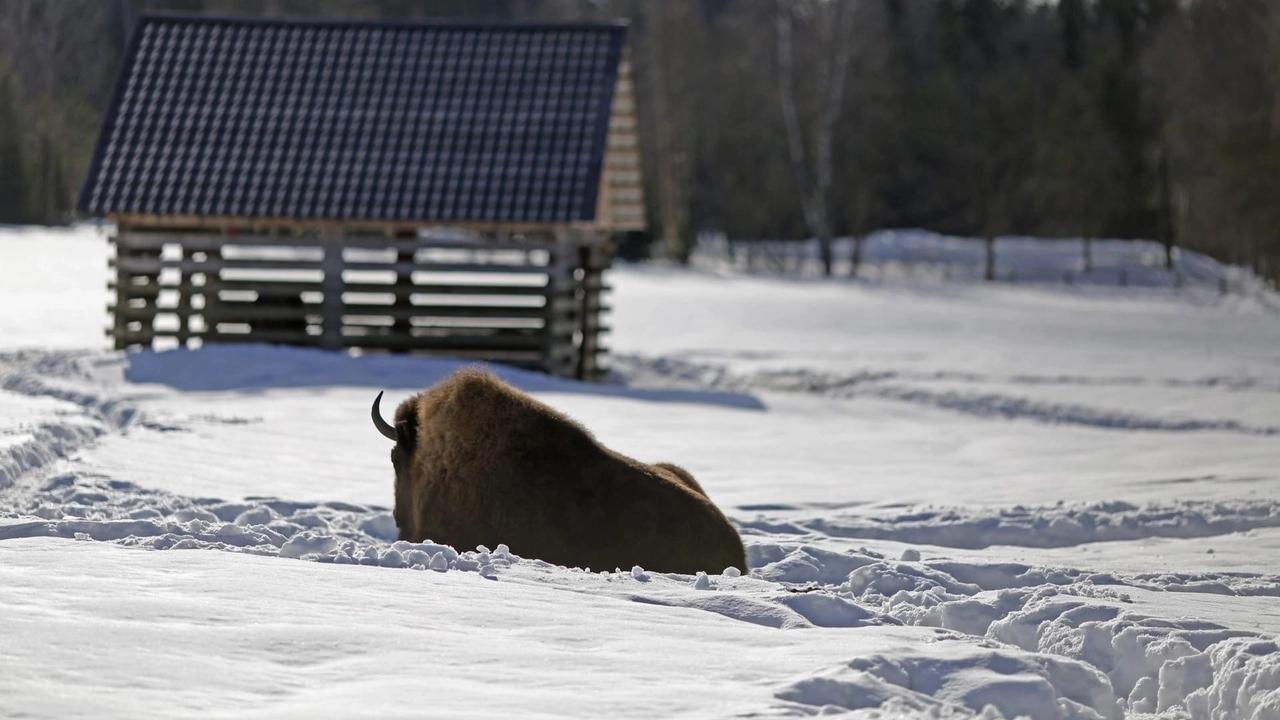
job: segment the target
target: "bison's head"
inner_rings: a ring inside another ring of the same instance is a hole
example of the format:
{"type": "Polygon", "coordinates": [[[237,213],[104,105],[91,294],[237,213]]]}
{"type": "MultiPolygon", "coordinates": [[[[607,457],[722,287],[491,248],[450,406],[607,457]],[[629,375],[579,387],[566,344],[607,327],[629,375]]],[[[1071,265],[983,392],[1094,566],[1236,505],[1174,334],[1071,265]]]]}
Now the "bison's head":
{"type": "Polygon", "coordinates": [[[380,392],[374,401],[371,412],[373,423],[381,434],[395,443],[391,451],[391,458],[396,477],[395,484],[395,507],[393,513],[402,540],[413,532],[409,522],[411,516],[412,460],[417,441],[416,418],[413,413],[400,413],[394,426],[386,422],[380,411],[380,402],[384,393],[380,392]]]}

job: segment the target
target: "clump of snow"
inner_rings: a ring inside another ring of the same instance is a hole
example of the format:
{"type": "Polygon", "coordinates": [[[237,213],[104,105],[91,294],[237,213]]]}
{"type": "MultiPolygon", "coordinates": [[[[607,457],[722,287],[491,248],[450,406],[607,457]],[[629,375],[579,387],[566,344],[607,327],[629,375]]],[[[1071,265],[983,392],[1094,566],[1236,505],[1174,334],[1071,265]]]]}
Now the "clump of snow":
{"type": "Polygon", "coordinates": [[[276,520],[280,517],[274,510],[265,505],[260,505],[244,511],[233,520],[234,524],[245,527],[257,525],[266,525],[276,520]]]}
{"type": "Polygon", "coordinates": [[[902,561],[909,562],[915,562],[920,561],[921,555],[919,551],[915,549],[905,549],[900,558],[902,561]]]}
{"type": "Polygon", "coordinates": [[[721,575],[724,577],[735,578],[741,576],[741,571],[736,567],[732,566],[728,566],[722,570],[721,575]]]}
{"type": "Polygon", "coordinates": [[[366,535],[386,541],[393,541],[399,538],[399,530],[391,513],[381,512],[360,522],[359,529],[366,535]]]}
{"type": "Polygon", "coordinates": [[[326,554],[335,549],[338,539],[330,535],[321,534],[310,531],[304,531],[291,538],[280,547],[279,553],[281,557],[296,558],[303,558],[310,555],[318,556],[326,554]]]}
{"type": "Polygon", "coordinates": [[[715,588],[708,575],[702,571],[698,571],[693,584],[693,588],[697,590],[711,590],[715,588]]]}
{"type": "Polygon", "coordinates": [[[630,574],[633,579],[639,582],[648,582],[650,578],[649,574],[639,565],[636,565],[631,568],[630,574]]]}

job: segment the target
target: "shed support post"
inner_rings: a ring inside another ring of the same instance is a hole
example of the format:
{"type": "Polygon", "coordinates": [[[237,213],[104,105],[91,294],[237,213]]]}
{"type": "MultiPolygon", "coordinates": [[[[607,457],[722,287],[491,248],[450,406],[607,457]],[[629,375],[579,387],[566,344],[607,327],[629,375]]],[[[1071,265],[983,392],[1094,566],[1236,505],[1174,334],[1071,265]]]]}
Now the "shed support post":
{"type": "MultiPolygon", "coordinates": [[[[408,312],[412,307],[412,268],[416,258],[416,247],[398,246],[395,258],[397,268],[395,277],[393,309],[398,312],[408,312]]],[[[403,338],[407,342],[413,338],[411,318],[407,314],[403,317],[395,316],[390,334],[397,339],[403,338]]],[[[417,238],[416,232],[399,232],[394,237],[401,242],[406,242],[417,238]]]]}
{"type": "MultiPolygon", "coordinates": [[[[126,348],[125,335],[127,328],[127,322],[124,312],[128,305],[129,297],[128,293],[129,279],[121,265],[117,262],[115,270],[115,302],[112,321],[113,347],[117,350],[122,350],[126,348]]],[[[119,230],[116,235],[111,237],[111,243],[114,247],[117,259],[122,255],[119,230]]]]}
{"type": "Polygon", "coordinates": [[[578,327],[581,333],[577,378],[585,380],[598,380],[605,370],[599,363],[599,356],[602,352],[600,336],[603,331],[603,282],[604,272],[611,263],[611,251],[602,237],[593,237],[580,247],[580,264],[582,268],[580,312],[578,327]]]}
{"type": "Polygon", "coordinates": [[[179,348],[187,346],[190,336],[191,292],[191,283],[192,273],[182,266],[181,262],[190,258],[190,254],[184,245],[179,242],[178,249],[179,270],[178,285],[178,297],[175,312],[177,317],[178,325],[176,336],[179,348]]]}
{"type": "Polygon", "coordinates": [[[566,320],[571,321],[575,314],[576,283],[574,278],[577,258],[573,241],[567,233],[557,232],[549,245],[551,255],[547,270],[548,277],[546,291],[543,345],[543,369],[550,374],[563,376],[571,373],[576,364],[574,353],[574,333],[568,327],[566,320]]]}
{"type": "Polygon", "coordinates": [[[323,247],[322,276],[322,326],[321,347],[332,350],[341,349],[343,341],[342,328],[343,306],[343,246],[341,234],[327,233],[322,238],[323,247]]]}

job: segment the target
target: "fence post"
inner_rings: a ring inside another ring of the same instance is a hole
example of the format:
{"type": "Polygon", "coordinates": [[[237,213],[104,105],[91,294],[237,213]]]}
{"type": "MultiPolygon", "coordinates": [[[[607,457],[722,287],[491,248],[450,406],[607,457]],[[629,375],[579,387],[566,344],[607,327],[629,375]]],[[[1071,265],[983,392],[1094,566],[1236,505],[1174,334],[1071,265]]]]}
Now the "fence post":
{"type": "Polygon", "coordinates": [[[986,281],[995,281],[995,236],[985,238],[985,274],[984,276],[986,281]]]}
{"type": "Polygon", "coordinates": [[[1092,239],[1086,236],[1083,240],[1083,251],[1084,265],[1083,270],[1086,274],[1092,271],[1092,239]]]}
{"type": "Polygon", "coordinates": [[[856,278],[862,261],[864,236],[858,235],[853,238],[853,246],[851,259],[850,278],[856,278]]]}

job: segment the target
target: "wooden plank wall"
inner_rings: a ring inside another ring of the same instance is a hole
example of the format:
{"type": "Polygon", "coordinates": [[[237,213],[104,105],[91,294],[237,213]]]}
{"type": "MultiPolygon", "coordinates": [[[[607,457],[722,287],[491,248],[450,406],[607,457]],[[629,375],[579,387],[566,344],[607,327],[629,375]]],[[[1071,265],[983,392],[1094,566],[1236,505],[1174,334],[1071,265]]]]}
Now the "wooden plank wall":
{"type": "Polygon", "coordinates": [[[590,233],[491,241],[428,239],[411,236],[316,234],[308,236],[120,229],[114,237],[112,335],[117,349],[172,344],[194,347],[207,342],[263,342],[328,348],[439,354],[500,362],[586,379],[599,379],[607,373],[601,336],[607,332],[604,272],[611,262],[608,250],[590,233]]]}
{"type": "Polygon", "coordinates": [[[646,222],[634,82],[629,52],[625,52],[619,68],[611,110],[598,197],[597,217],[614,232],[643,231],[646,227],[646,222]]]}

